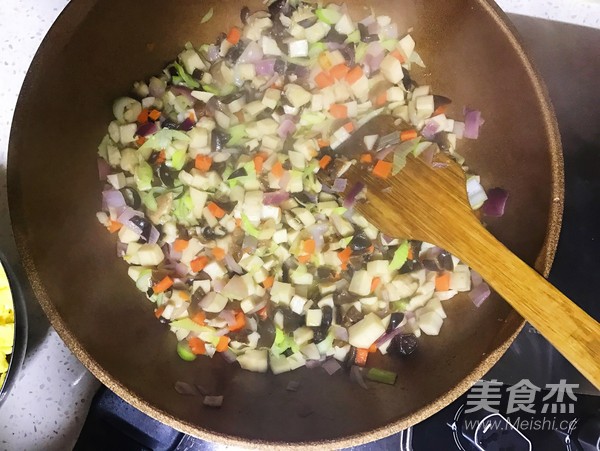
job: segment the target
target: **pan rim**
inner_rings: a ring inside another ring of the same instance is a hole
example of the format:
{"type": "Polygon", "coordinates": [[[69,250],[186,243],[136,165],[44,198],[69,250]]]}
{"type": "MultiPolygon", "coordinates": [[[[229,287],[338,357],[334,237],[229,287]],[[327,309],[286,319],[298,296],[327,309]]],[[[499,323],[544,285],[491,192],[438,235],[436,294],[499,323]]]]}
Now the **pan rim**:
{"type": "MultiPolygon", "coordinates": [[[[496,363],[508,348],[524,325],[524,321],[515,311],[511,311],[509,323],[519,322],[516,329],[507,339],[499,343],[467,376],[441,396],[405,417],[374,429],[355,435],[319,441],[296,442],[252,440],[216,432],[177,419],[163,410],[155,407],[116,380],[87,352],[69,329],[50,299],[38,274],[33,260],[26,244],[26,233],[15,225],[23,222],[14,220],[21,215],[19,204],[14,201],[16,190],[11,180],[17,177],[10,162],[15,154],[15,127],[30,74],[35,68],[39,56],[59,33],[65,39],[65,31],[62,26],[62,22],[79,23],[97,0],[80,0],[70,2],[61,13],[42,42],[29,69],[19,97],[13,120],[9,142],[8,193],[13,230],[18,251],[30,283],[37,298],[55,330],[80,361],[106,386],[135,407],[171,427],[205,440],[236,446],[265,449],[295,449],[301,447],[309,449],[339,448],[359,445],[383,438],[424,420],[462,395],[496,363]]],[[[548,151],[551,169],[551,197],[545,238],[534,267],[547,278],[550,271],[558,243],[561,226],[564,200],[564,172],[561,142],[554,110],[545,85],[533,63],[527,55],[520,37],[504,12],[491,0],[471,0],[484,10],[495,23],[516,53],[533,87],[535,96],[542,112],[542,119],[549,145],[548,151]]]]}

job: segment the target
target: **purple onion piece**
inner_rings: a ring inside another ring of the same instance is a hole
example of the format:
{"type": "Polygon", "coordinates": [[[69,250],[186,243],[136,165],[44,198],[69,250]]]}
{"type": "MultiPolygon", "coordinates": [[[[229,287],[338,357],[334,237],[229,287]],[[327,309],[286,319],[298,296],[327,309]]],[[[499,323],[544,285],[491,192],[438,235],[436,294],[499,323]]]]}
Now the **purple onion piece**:
{"type": "Polygon", "coordinates": [[[226,254],[224,258],[226,264],[229,270],[238,274],[242,274],[243,273],[243,269],[241,267],[235,260],[231,254],[226,254]]]}
{"type": "MultiPolygon", "coordinates": [[[[160,236],[160,235],[157,229],[152,225],[150,229],[149,239],[148,240],[148,244],[155,244],[157,243],[160,236]]],[[[187,268],[186,270],[183,274],[187,274],[187,268]]]]}
{"type": "Polygon", "coordinates": [[[273,192],[265,193],[263,197],[263,205],[274,205],[276,206],[289,199],[289,193],[285,191],[277,191],[273,192]]]}
{"type": "Polygon", "coordinates": [[[363,388],[367,390],[368,390],[368,387],[365,382],[362,373],[362,368],[356,365],[351,366],[350,375],[351,380],[352,380],[357,383],[363,388]]]}
{"type": "Polygon", "coordinates": [[[254,62],[256,74],[258,76],[263,76],[272,77],[275,72],[275,59],[265,59],[258,61],[254,62]]]}
{"type": "Polygon", "coordinates": [[[396,336],[404,332],[404,327],[403,327],[408,321],[405,314],[405,316],[404,317],[398,326],[394,329],[388,333],[383,334],[383,335],[374,342],[375,346],[378,347],[387,342],[396,336]]]}
{"type": "Polygon", "coordinates": [[[257,304],[255,304],[257,305],[246,313],[251,314],[252,314],[257,312],[264,308],[267,304],[267,298],[265,298],[257,304]]]}
{"type": "Polygon", "coordinates": [[[136,135],[143,137],[156,133],[158,130],[156,123],[152,122],[148,122],[139,126],[136,132],[136,135]]]}
{"type": "Polygon", "coordinates": [[[483,282],[477,286],[470,291],[468,295],[471,300],[476,307],[480,307],[485,300],[490,296],[491,292],[490,288],[487,283],[483,282]]]}
{"type": "Polygon", "coordinates": [[[435,155],[436,150],[436,146],[435,145],[431,145],[420,154],[419,157],[428,164],[428,165],[433,166],[433,159],[435,155]]]}
{"type": "Polygon", "coordinates": [[[334,374],[336,372],[341,369],[341,365],[333,358],[331,358],[327,360],[321,365],[330,376],[334,374]]]}
{"type": "Polygon", "coordinates": [[[484,203],[482,207],[482,211],[484,215],[492,217],[499,217],[503,216],[505,209],[506,203],[509,195],[507,191],[501,188],[493,188],[487,191],[488,199],[484,203]]]}
{"type": "Polygon", "coordinates": [[[111,189],[102,192],[102,201],[103,209],[105,210],[109,208],[120,209],[122,208],[127,209],[126,203],[123,194],[117,190],[111,189]]]}
{"type": "Polygon", "coordinates": [[[98,158],[97,161],[98,169],[99,181],[103,181],[107,180],[107,176],[111,174],[111,168],[108,162],[102,158],[98,158]]]}
{"type": "Polygon", "coordinates": [[[192,129],[194,127],[195,123],[192,119],[188,117],[178,126],[178,129],[184,131],[188,131],[192,129]]]}
{"type": "Polygon", "coordinates": [[[278,129],[278,133],[279,137],[284,139],[293,134],[296,130],[296,124],[290,119],[286,119],[288,118],[282,120],[280,124],[278,129]]]}
{"type": "Polygon", "coordinates": [[[196,101],[196,100],[191,94],[192,90],[190,88],[183,86],[172,86],[168,89],[176,96],[182,95],[183,96],[187,98],[193,105],[196,101]]]}
{"type": "Polygon", "coordinates": [[[348,209],[352,207],[356,201],[356,197],[361,193],[365,186],[362,182],[356,182],[350,189],[344,199],[343,206],[348,209]]]}
{"type": "Polygon", "coordinates": [[[207,58],[211,63],[215,61],[219,58],[219,49],[216,45],[212,44],[208,47],[207,52],[207,58]]]}
{"type": "Polygon", "coordinates": [[[337,193],[344,192],[347,186],[347,179],[341,178],[336,178],[332,186],[332,190],[337,193]]]}
{"type": "Polygon", "coordinates": [[[475,271],[471,269],[470,271],[471,275],[471,279],[473,287],[476,287],[483,283],[483,279],[481,275],[475,271]]]}
{"type": "Polygon", "coordinates": [[[438,122],[437,122],[433,120],[428,120],[426,124],[421,131],[422,136],[426,139],[428,140],[432,140],[437,132],[438,132],[440,127],[438,122]]]}
{"type": "Polygon", "coordinates": [[[231,364],[232,363],[234,363],[237,359],[237,357],[235,353],[229,349],[228,349],[220,354],[222,355],[222,356],[225,361],[231,364]]]}
{"type": "Polygon", "coordinates": [[[396,146],[391,146],[391,145],[384,148],[378,152],[376,153],[375,158],[378,160],[382,160],[386,158],[390,153],[396,150],[396,146]]]}
{"type": "Polygon", "coordinates": [[[228,326],[234,326],[236,323],[235,314],[233,311],[229,310],[224,310],[220,312],[219,317],[226,321],[228,324],[228,326]]]}
{"type": "Polygon", "coordinates": [[[464,138],[473,139],[477,139],[479,135],[479,131],[480,127],[484,122],[481,116],[481,112],[477,110],[472,110],[466,107],[464,111],[465,119],[465,126],[463,134],[464,138]]]}
{"type": "Polygon", "coordinates": [[[311,369],[319,367],[322,365],[322,362],[318,360],[307,360],[305,365],[306,365],[307,368],[311,369]]]}
{"type": "Polygon", "coordinates": [[[174,385],[174,388],[176,392],[182,395],[191,396],[196,396],[200,394],[199,390],[193,385],[185,382],[180,381],[176,381],[174,385]]]}

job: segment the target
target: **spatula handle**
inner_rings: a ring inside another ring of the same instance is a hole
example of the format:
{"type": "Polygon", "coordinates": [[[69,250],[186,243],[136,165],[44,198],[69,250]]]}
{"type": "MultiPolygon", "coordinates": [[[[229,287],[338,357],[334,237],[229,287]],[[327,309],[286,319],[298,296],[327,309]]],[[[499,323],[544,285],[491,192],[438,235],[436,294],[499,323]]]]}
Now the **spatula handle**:
{"type": "Polygon", "coordinates": [[[448,249],[459,257],[481,275],[485,281],[521,315],[528,321],[571,363],[597,388],[600,389],[600,324],[553,286],[544,278],[515,255],[502,244],[476,220],[463,239],[455,240],[448,249]]]}

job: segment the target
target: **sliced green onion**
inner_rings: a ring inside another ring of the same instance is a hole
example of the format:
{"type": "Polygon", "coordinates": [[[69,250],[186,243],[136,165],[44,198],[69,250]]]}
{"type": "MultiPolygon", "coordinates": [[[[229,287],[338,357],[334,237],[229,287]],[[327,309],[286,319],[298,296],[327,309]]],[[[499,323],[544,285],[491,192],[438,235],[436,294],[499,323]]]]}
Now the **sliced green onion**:
{"type": "Polygon", "coordinates": [[[185,149],[181,149],[174,152],[171,158],[171,165],[173,169],[180,171],[183,167],[186,161],[186,155],[187,153],[185,149]]]}
{"type": "Polygon", "coordinates": [[[397,374],[393,372],[377,368],[370,368],[366,375],[367,379],[377,382],[386,384],[390,385],[394,385],[397,377],[397,374]]]}
{"type": "Polygon", "coordinates": [[[201,85],[188,74],[186,73],[184,68],[179,64],[177,62],[173,62],[173,67],[175,67],[178,73],[185,85],[192,89],[201,87],[199,86],[201,85]]]}
{"type": "Polygon", "coordinates": [[[409,241],[403,241],[398,247],[394,254],[393,258],[389,266],[389,270],[392,271],[399,269],[406,263],[408,255],[409,247],[409,241]]]}
{"type": "Polygon", "coordinates": [[[191,361],[195,360],[197,356],[192,352],[187,342],[178,342],[177,347],[177,352],[180,358],[185,361],[191,361]]]}
{"type": "Polygon", "coordinates": [[[357,29],[348,35],[346,41],[345,39],[345,43],[359,43],[360,41],[361,36],[360,35],[360,31],[357,29]]]}
{"type": "Polygon", "coordinates": [[[213,16],[214,12],[214,8],[212,6],[207,13],[203,16],[200,22],[202,24],[203,24],[209,21],[213,16]]]}
{"type": "Polygon", "coordinates": [[[246,215],[242,213],[241,217],[242,223],[242,227],[246,233],[247,233],[254,237],[258,238],[258,237],[260,233],[258,229],[251,223],[249,219],[246,215]]]}
{"type": "Polygon", "coordinates": [[[151,190],[152,186],[153,174],[152,168],[147,162],[141,162],[135,170],[135,179],[138,190],[143,191],[151,190]]]}
{"type": "Polygon", "coordinates": [[[212,328],[206,326],[202,326],[198,324],[189,318],[181,318],[183,319],[176,320],[171,322],[169,326],[199,333],[204,332],[213,332],[212,328]]]}
{"type": "Polygon", "coordinates": [[[229,128],[229,132],[230,138],[227,144],[228,148],[230,146],[232,147],[242,143],[243,139],[246,135],[246,126],[243,124],[239,124],[229,128]]]}

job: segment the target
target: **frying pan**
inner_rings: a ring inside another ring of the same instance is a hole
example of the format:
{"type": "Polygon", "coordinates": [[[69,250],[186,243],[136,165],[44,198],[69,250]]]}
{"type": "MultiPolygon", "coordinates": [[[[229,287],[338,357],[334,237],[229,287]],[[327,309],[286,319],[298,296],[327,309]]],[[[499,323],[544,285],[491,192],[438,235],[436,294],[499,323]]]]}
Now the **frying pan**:
{"type": "MultiPolygon", "coordinates": [[[[342,373],[329,377],[324,371],[304,368],[278,376],[249,373],[216,358],[185,362],[175,354],[175,338],[153,315],[152,306],[127,277],[126,264],[115,257],[115,240],[98,224],[94,214],[101,206],[95,152],[110,119],[112,100],[128,92],[133,82],[155,74],[174,58],[186,42],[212,42],[220,32],[239,22],[240,3],[230,0],[144,0],[126,1],[73,0],[55,23],[40,48],[27,75],[15,113],[9,149],[8,180],[10,210],[18,246],[29,280],[50,321],[70,348],[101,381],[134,406],[175,428],[205,439],[248,447],[344,447],[375,440],[425,419],[461,395],[497,361],[523,325],[522,319],[495,294],[477,310],[465,296],[446,303],[448,317],[439,337],[422,337],[419,352],[410,359],[397,360],[375,356],[372,365],[395,370],[400,375],[395,386],[374,385],[368,390],[361,389],[342,373]],[[225,401],[221,409],[204,408],[198,398],[179,396],[172,387],[176,381],[200,384],[214,394],[223,394],[225,401]],[[215,16],[204,26],[199,20],[213,6],[215,16]],[[298,393],[284,390],[292,379],[301,383],[298,393]]],[[[555,119],[543,85],[502,12],[489,0],[383,0],[368,2],[351,0],[346,2],[354,18],[364,17],[371,5],[378,13],[391,15],[402,31],[413,26],[417,49],[429,67],[415,78],[454,100],[449,117],[460,117],[464,105],[481,109],[486,120],[479,141],[461,141],[462,153],[487,187],[501,186],[511,193],[505,217],[486,220],[491,231],[516,254],[547,276],[557,243],[562,211],[563,181],[560,143],[555,119]]],[[[258,0],[244,2],[252,11],[263,7],[258,0]]]]}

